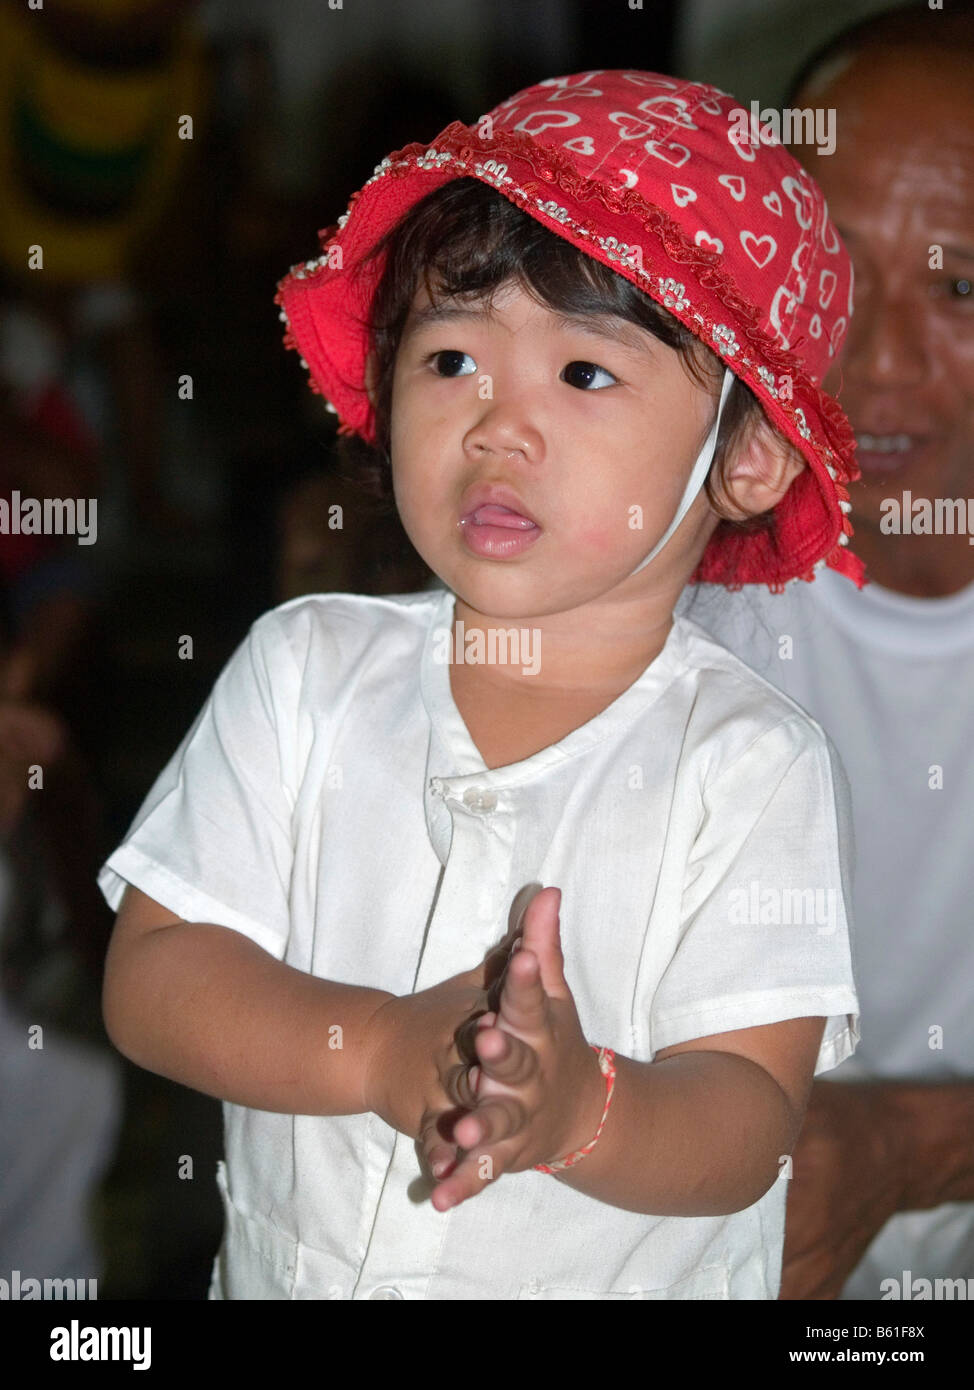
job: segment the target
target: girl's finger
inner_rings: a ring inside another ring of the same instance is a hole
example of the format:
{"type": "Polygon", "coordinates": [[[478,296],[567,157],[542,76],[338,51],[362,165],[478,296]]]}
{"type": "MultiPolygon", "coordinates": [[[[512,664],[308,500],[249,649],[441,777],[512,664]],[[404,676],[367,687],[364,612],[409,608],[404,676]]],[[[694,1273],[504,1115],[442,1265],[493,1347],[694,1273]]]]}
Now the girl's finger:
{"type": "Polygon", "coordinates": [[[495,1181],[505,1172],[508,1159],[495,1149],[486,1153],[479,1145],[473,1151],[466,1153],[453,1172],[434,1188],[431,1198],[432,1204],[437,1211],[444,1211],[482,1192],[487,1185],[495,1181]]]}
{"type": "Polygon", "coordinates": [[[543,1031],[548,1025],[548,1007],[546,994],[542,985],[539,961],[532,951],[525,947],[512,957],[506,973],[498,1013],[498,1027],[510,1026],[514,1030],[530,1034],[543,1031]]]}
{"type": "Polygon", "coordinates": [[[424,1119],[418,1139],[418,1144],[422,1157],[433,1176],[438,1179],[444,1177],[456,1164],[458,1157],[458,1145],[444,1140],[438,1125],[440,1116],[429,1114],[424,1119]]]}
{"type": "Polygon", "coordinates": [[[437,1143],[431,1151],[426,1154],[426,1162],[433,1177],[438,1180],[446,1177],[455,1166],[458,1160],[457,1147],[437,1143]]]}
{"type": "Polygon", "coordinates": [[[471,1066],[462,1065],[451,1068],[444,1082],[445,1093],[454,1105],[467,1109],[473,1109],[478,1103],[478,1085],[482,1069],[477,1065],[471,1066]]]}
{"type": "Polygon", "coordinates": [[[472,1157],[487,1158],[480,1151],[520,1132],[526,1123],[526,1110],[515,1097],[499,1096],[482,1102],[476,1110],[465,1116],[457,1123],[454,1132],[457,1143],[467,1151],[465,1159],[472,1157]]]}
{"type": "Polygon", "coordinates": [[[537,1076],[539,1067],[537,1054],[527,1042],[499,1027],[478,1033],[476,1044],[480,1065],[484,1077],[510,1087],[522,1086],[537,1076]]]}
{"type": "Polygon", "coordinates": [[[523,945],[536,956],[539,962],[542,984],[546,994],[552,999],[564,999],[571,996],[565,976],[565,964],[561,938],[560,909],[562,895],[560,889],[551,886],[538,894],[531,906],[536,908],[524,926],[523,945]]]}
{"type": "Polygon", "coordinates": [[[479,1024],[479,1017],[472,1017],[464,1020],[454,1031],[454,1042],[458,1055],[463,1062],[468,1065],[475,1063],[477,1059],[475,1040],[479,1024]]]}

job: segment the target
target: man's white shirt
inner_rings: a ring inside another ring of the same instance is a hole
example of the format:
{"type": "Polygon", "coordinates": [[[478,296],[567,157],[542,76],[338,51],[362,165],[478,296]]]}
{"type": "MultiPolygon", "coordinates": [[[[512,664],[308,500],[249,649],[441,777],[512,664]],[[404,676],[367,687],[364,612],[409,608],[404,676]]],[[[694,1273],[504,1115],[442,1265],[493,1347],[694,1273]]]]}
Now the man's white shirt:
{"type": "MultiPolygon", "coordinates": [[[[974,584],[944,599],[904,596],[871,583],[858,592],[848,580],[825,568],[812,583],[794,582],[779,596],[753,585],[734,595],[710,586],[686,589],[678,607],[809,712],[835,743],[851,783],[857,856],[853,895],[856,977],[862,1009],[862,1039],[855,1055],[828,1079],[868,1077],[936,1082],[974,1080],[974,1010],[971,1006],[974,947],[974,584]]],[[[879,1234],[843,1293],[846,1298],[880,1299],[886,1278],[974,1278],[974,1203],[951,1203],[932,1211],[899,1214],[879,1234]]]]}

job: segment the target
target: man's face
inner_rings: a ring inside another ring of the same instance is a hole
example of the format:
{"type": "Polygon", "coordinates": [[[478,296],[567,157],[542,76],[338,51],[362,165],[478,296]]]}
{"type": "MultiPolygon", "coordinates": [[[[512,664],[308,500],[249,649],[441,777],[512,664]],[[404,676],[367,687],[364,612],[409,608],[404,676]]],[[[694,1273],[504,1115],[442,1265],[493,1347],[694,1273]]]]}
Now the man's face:
{"type": "Polygon", "coordinates": [[[828,375],[826,388],[838,393],[857,435],[862,482],[850,488],[854,523],[878,530],[881,499],[909,489],[919,498],[974,496],[972,469],[974,438],[974,216],[974,79],[965,60],[893,53],[856,58],[823,88],[813,79],[794,104],[837,108],[837,144],[832,156],[812,155],[804,161],[825,193],[833,219],[851,253],[855,274],[855,310],[839,366],[828,375]],[[942,249],[942,267],[937,269],[938,247],[942,249]]]}
{"type": "MultiPolygon", "coordinates": [[[[421,285],[397,354],[392,394],[391,455],[396,502],[407,534],[428,565],[475,610],[496,615],[562,613],[598,600],[624,583],[670,522],[715,410],[714,395],[691,380],[678,353],[635,325],[605,317],[568,324],[516,287],[506,284],[496,296],[490,317],[479,303],[446,303],[447,315],[424,322],[417,318],[430,303],[421,285]],[[492,500],[483,497],[484,488],[507,489],[492,500]]],[[[700,497],[685,522],[644,575],[697,563],[692,548],[710,509],[700,497]]]]}

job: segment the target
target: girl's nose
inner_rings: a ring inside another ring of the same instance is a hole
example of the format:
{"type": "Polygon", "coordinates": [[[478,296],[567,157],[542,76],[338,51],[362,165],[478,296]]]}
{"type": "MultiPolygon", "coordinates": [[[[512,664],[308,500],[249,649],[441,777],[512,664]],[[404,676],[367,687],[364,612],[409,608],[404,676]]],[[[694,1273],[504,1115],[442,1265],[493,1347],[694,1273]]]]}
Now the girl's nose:
{"type": "Polygon", "coordinates": [[[538,431],[522,420],[518,422],[509,412],[499,412],[495,409],[491,411],[468,432],[465,441],[465,448],[471,454],[477,456],[490,456],[501,461],[519,462],[538,461],[543,453],[542,439],[538,431]]]}

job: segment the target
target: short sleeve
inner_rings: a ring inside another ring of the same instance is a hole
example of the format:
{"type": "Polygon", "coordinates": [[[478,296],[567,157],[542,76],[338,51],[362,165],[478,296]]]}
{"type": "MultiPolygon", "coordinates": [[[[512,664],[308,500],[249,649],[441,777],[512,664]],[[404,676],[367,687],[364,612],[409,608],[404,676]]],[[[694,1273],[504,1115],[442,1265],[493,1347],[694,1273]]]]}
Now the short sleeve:
{"type": "Polygon", "coordinates": [[[687,865],[678,944],[653,998],[650,1023],[653,1052],[695,1038],[800,1017],[825,1016],[827,1020],[815,1072],[830,1070],[852,1054],[859,1039],[859,1018],[849,927],[854,850],[851,799],[847,777],[833,745],[813,720],[787,719],[759,737],[703,790],[703,818],[687,865]]]}
{"type": "Polygon", "coordinates": [[[110,906],[116,910],[129,883],[187,921],[211,922],[238,930],[279,959],[284,957],[289,929],[289,894],[293,856],[291,822],[296,793],[291,764],[300,681],[298,665],[280,621],[272,611],[256,621],[221,673],[198,716],[147,795],[124,840],[102,867],[97,881],[110,906]]]}

